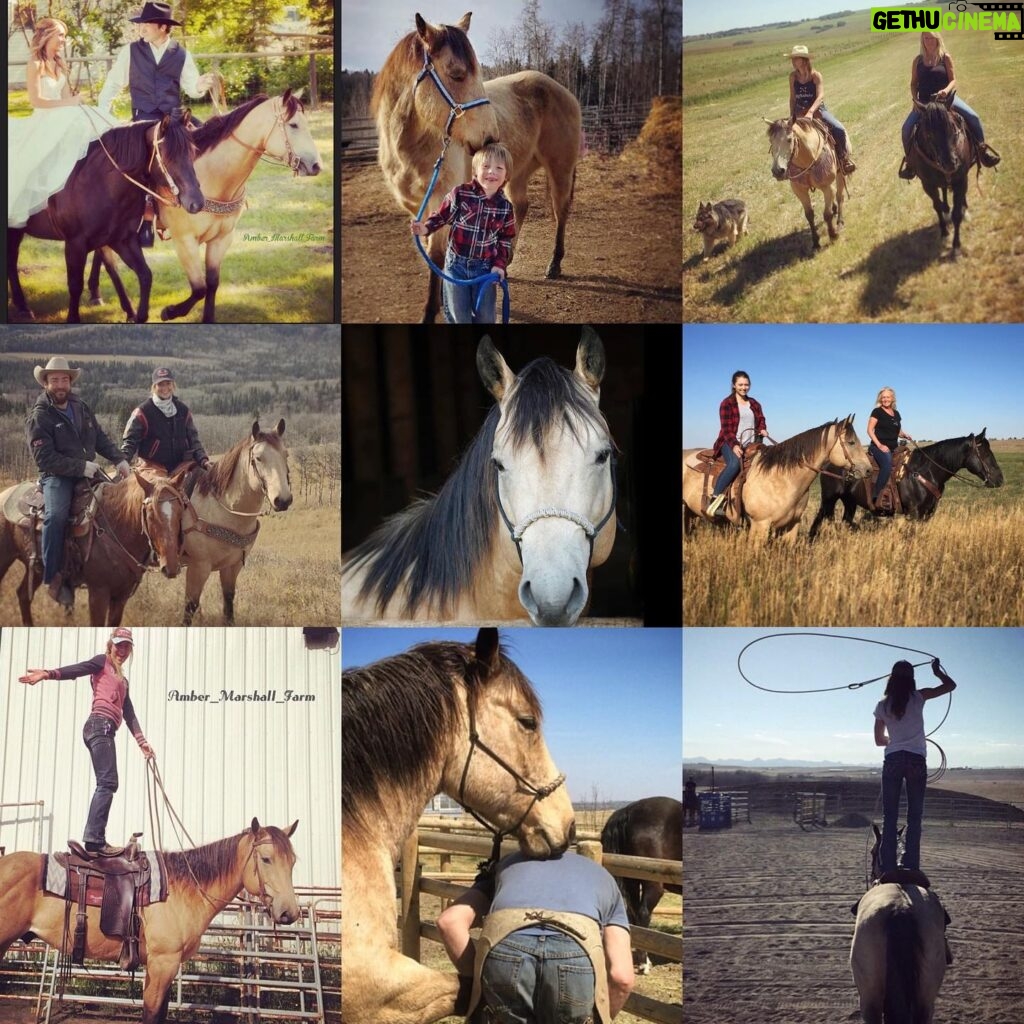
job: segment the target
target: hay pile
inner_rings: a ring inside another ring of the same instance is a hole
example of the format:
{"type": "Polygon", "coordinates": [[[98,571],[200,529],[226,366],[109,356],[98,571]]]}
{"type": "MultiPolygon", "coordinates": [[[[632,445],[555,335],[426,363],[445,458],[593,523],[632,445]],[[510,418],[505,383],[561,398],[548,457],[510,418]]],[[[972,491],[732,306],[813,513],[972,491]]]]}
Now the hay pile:
{"type": "Polygon", "coordinates": [[[676,168],[677,181],[681,181],[682,163],[681,100],[679,96],[658,96],[653,98],[650,112],[638,137],[625,147],[619,157],[623,160],[637,163],[648,171],[658,168],[660,174],[671,168],[676,168]]]}

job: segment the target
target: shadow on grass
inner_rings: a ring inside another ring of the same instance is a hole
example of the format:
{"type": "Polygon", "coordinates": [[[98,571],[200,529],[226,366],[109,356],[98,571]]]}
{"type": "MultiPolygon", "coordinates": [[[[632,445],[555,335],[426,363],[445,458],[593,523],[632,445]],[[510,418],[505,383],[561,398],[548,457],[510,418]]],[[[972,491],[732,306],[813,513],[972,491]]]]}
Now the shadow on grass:
{"type": "Polygon", "coordinates": [[[748,289],[777,272],[810,257],[813,253],[809,231],[804,228],[778,238],[767,239],[741,255],[733,264],[733,277],[720,286],[712,297],[714,301],[726,305],[732,305],[748,289]]]}
{"type": "Polygon", "coordinates": [[[860,312],[866,316],[874,317],[907,305],[897,294],[904,281],[919,274],[942,258],[945,248],[945,239],[941,238],[936,225],[932,225],[893,237],[882,242],[873,248],[862,261],[840,275],[844,279],[867,274],[867,281],[859,302],[860,312]]]}

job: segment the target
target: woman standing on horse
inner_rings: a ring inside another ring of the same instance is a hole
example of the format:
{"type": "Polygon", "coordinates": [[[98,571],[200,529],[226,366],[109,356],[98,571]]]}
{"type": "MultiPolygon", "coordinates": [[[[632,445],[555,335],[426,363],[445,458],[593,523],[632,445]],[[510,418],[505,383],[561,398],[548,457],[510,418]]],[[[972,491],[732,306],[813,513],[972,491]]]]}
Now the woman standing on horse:
{"type": "Polygon", "coordinates": [[[732,375],[732,393],[721,402],[719,411],[721,428],[713,450],[715,459],[721,452],[726,464],[716,482],[707,510],[708,515],[725,514],[721,511],[725,501],[727,489],[740,473],[743,451],[749,444],[760,440],[767,432],[765,417],[760,403],[749,395],[750,379],[745,371],[739,370],[732,375]]]}
{"type": "Polygon", "coordinates": [[[876,398],[876,405],[869,417],[867,430],[870,440],[869,453],[874,459],[878,467],[878,475],[871,496],[871,505],[874,509],[879,496],[888,482],[892,471],[893,453],[897,448],[901,437],[912,441],[912,437],[901,429],[901,416],[896,406],[896,397],[893,388],[886,387],[881,389],[876,398]]]}
{"type": "MultiPolygon", "coordinates": [[[[910,87],[912,100],[915,104],[902,127],[904,159],[899,172],[900,177],[909,180],[916,175],[907,163],[913,131],[921,116],[917,103],[942,102],[955,93],[957,85],[952,58],[945,48],[941,35],[936,32],[925,31],[921,33],[920,52],[913,62],[910,87]]],[[[984,131],[979,115],[965,103],[961,97],[955,95],[950,106],[962,115],[977,145],[979,162],[987,168],[998,164],[1001,158],[984,140],[984,131]]]]}
{"type": "Polygon", "coordinates": [[[94,108],[84,108],[81,94],[73,93],[69,81],[69,67],[62,53],[68,30],[63,22],[53,18],[42,18],[37,23],[30,47],[30,58],[26,66],[26,89],[33,113],[29,118],[8,118],[8,227],[24,227],[31,215],[45,208],[49,197],[62,188],[76,163],[86,152],[90,143],[98,137],[97,127],[104,131],[107,126],[94,108]]]}
{"type": "Polygon", "coordinates": [[[796,44],[788,55],[794,67],[789,76],[790,94],[790,121],[800,117],[813,118],[816,114],[827,125],[835,142],[837,156],[844,175],[850,175],[857,169],[849,157],[846,130],[839,120],[826,108],[824,101],[823,79],[820,72],[812,68],[812,55],[806,46],[796,44]]]}
{"type": "Polygon", "coordinates": [[[21,683],[32,685],[46,679],[67,680],[89,675],[93,692],[92,709],[83,729],[83,740],[90,752],[96,777],[96,787],[90,806],[83,841],[86,850],[102,857],[116,856],[123,852],[123,847],[107,845],[105,834],[113,797],[118,787],[115,735],[123,718],[147,760],[156,755],[143,734],[128,692],[128,681],[123,672],[124,664],[134,651],[131,629],[120,627],[114,630],[106,647],[106,651],[85,662],[52,670],[32,669],[18,679],[21,683]]]}
{"type": "Polygon", "coordinates": [[[906,846],[901,867],[919,872],[923,809],[927,772],[923,710],[925,702],[953,691],[957,684],[944,672],[937,657],[932,662],[933,674],[942,681],[938,687],[916,689],[913,666],[907,661],[896,661],[886,685],[885,698],[876,705],[874,731],[876,745],[886,748],[882,777],[883,829],[879,868],[882,873],[897,870],[897,823],[901,791],[905,781],[907,796],[907,817],[906,846]]]}

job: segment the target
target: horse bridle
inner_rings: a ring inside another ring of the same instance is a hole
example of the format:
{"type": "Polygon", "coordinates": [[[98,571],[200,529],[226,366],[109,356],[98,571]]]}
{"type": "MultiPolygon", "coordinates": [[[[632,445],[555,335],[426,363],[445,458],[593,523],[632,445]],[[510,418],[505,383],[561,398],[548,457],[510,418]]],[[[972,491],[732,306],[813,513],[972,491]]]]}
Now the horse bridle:
{"type": "MultiPolygon", "coordinates": [[[[842,474],[833,473],[823,468],[816,468],[807,461],[806,457],[801,460],[801,464],[806,468],[810,469],[817,474],[824,475],[841,481],[845,481],[852,476],[855,464],[845,439],[845,424],[838,436],[844,459],[844,470],[842,474]]],[[[834,441],[829,450],[834,446],[834,441]]]]}
{"type": "Polygon", "coordinates": [[[463,104],[457,103],[444,85],[432,63],[429,52],[424,45],[424,58],[423,67],[415,81],[413,93],[425,77],[430,77],[449,106],[450,110],[444,133],[445,143],[445,149],[450,141],[452,126],[455,120],[462,117],[467,110],[490,103],[490,99],[486,96],[463,104]]]}
{"type": "Polygon", "coordinates": [[[273,919],[272,905],[274,897],[268,894],[263,876],[260,867],[259,857],[256,855],[256,851],[263,846],[275,846],[271,839],[262,839],[254,838],[248,860],[252,860],[259,888],[256,894],[259,902],[273,919]]]}
{"type": "MultiPolygon", "coordinates": [[[[276,128],[280,127],[283,135],[286,157],[282,158],[272,155],[269,159],[273,162],[278,162],[288,166],[297,175],[300,161],[292,148],[285,125],[287,114],[282,98],[278,97],[272,102],[281,104],[281,109],[263,140],[259,146],[253,146],[238,138],[232,130],[229,137],[242,147],[258,154],[260,158],[266,157],[267,145],[276,128]]],[[[239,202],[239,200],[233,200],[222,205],[229,206],[239,202]]]]}
{"type": "Polygon", "coordinates": [[[495,864],[500,856],[501,841],[505,836],[514,834],[523,823],[535,804],[557,790],[565,781],[565,774],[560,774],[545,786],[537,787],[529,782],[499,755],[482,741],[476,728],[475,705],[472,695],[467,692],[466,699],[469,722],[469,748],[459,784],[458,802],[466,809],[475,820],[494,835],[490,861],[495,864]],[[467,804],[464,793],[473,754],[476,749],[487,755],[509,774],[533,798],[515,825],[505,829],[499,829],[467,804]]]}
{"type": "MultiPolygon", "coordinates": [[[[140,511],[142,532],[146,539],[150,549],[147,563],[153,566],[156,549],[149,531],[149,525],[147,519],[147,513],[156,507],[157,501],[157,496],[155,490],[153,495],[144,497],[140,511]]],[[[192,506],[187,497],[176,488],[168,482],[165,488],[171,492],[171,497],[165,497],[161,499],[180,503],[182,507],[182,521],[179,527],[179,553],[185,531],[183,526],[185,513],[192,506]]]]}
{"type": "Polygon", "coordinates": [[[523,564],[522,545],[523,536],[529,527],[540,520],[548,518],[561,518],[573,523],[583,529],[589,544],[588,567],[592,560],[595,540],[615,512],[617,500],[616,452],[612,449],[609,459],[612,487],[612,499],[609,509],[602,519],[595,525],[586,516],[573,511],[555,506],[544,506],[528,514],[517,524],[513,523],[503,507],[500,492],[500,479],[495,465],[495,494],[498,510],[516,548],[521,564],[523,564]]]}

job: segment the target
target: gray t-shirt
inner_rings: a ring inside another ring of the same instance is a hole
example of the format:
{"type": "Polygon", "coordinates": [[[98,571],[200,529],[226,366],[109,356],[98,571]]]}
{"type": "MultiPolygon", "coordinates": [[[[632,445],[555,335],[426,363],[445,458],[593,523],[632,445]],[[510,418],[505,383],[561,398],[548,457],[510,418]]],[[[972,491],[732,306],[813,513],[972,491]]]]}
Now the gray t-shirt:
{"type": "Polygon", "coordinates": [[[880,701],[876,707],[874,716],[885,723],[889,737],[889,743],[885,750],[885,756],[900,751],[906,751],[925,756],[927,751],[924,727],[923,710],[925,700],[921,693],[915,690],[911,694],[902,718],[898,718],[887,709],[885,700],[880,701]]]}

